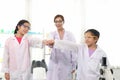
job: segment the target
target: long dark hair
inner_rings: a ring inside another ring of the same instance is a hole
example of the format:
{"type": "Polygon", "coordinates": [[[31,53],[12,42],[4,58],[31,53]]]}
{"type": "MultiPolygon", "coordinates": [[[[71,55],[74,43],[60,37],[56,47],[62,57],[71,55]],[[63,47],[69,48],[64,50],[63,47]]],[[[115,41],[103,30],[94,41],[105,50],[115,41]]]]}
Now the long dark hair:
{"type": "Polygon", "coordinates": [[[29,23],[30,25],[29,21],[23,19],[21,20],[20,20],[16,26],[15,31],[14,29],[14,34],[16,34],[18,30],[18,26],[20,26],[24,24],[25,23],[29,23]]]}

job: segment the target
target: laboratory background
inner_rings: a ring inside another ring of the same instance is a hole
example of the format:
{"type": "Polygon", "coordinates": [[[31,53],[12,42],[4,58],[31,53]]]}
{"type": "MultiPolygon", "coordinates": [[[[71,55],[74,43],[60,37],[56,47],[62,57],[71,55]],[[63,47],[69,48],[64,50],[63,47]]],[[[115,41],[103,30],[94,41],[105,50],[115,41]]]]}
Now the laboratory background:
{"type": "MultiPolygon", "coordinates": [[[[56,28],[54,24],[54,16],[58,14],[62,14],[64,16],[65,20],[64,28],[69,31],[71,31],[74,35],[77,41],[77,43],[79,43],[83,41],[83,35],[85,30],[92,28],[99,30],[100,34],[100,38],[97,44],[105,51],[109,59],[110,63],[112,66],[114,73],[115,80],[120,80],[120,46],[120,39],[119,35],[120,29],[120,0],[0,0],[0,68],[1,70],[1,65],[2,61],[4,45],[6,39],[11,35],[13,35],[14,30],[18,21],[22,19],[27,19],[31,24],[31,29],[29,32],[29,34],[37,36],[43,39],[47,39],[49,34],[49,32],[56,30],[56,28]]],[[[46,46],[46,47],[42,49],[38,48],[32,48],[31,51],[32,58],[31,63],[33,60],[40,61],[44,59],[47,65],[48,65],[51,50],[46,46]]],[[[39,70],[32,76],[36,76],[41,75],[39,77],[44,80],[46,79],[46,73],[42,68],[39,72],[39,70]]],[[[0,80],[4,80],[4,76],[2,72],[0,71],[0,80]]]]}

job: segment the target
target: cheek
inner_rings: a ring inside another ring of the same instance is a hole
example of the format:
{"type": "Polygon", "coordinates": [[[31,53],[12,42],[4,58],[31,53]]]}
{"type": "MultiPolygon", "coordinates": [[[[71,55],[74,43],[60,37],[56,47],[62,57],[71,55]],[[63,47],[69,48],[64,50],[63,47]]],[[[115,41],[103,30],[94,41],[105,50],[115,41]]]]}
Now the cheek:
{"type": "Polygon", "coordinates": [[[85,42],[89,42],[90,40],[89,39],[85,39],[85,42]]]}
{"type": "Polygon", "coordinates": [[[24,33],[28,33],[28,30],[24,30],[24,33]]]}
{"type": "Polygon", "coordinates": [[[85,41],[87,44],[91,44],[93,41],[91,39],[87,39],[85,41]]]}
{"type": "Polygon", "coordinates": [[[58,25],[60,24],[56,24],[56,27],[60,26],[58,25]]]}
{"type": "Polygon", "coordinates": [[[57,28],[61,28],[62,26],[59,24],[56,25],[57,28]]]}
{"type": "Polygon", "coordinates": [[[26,34],[28,31],[29,30],[24,30],[23,29],[22,34],[26,34]]]}
{"type": "Polygon", "coordinates": [[[90,43],[89,40],[85,40],[85,43],[88,44],[90,43]]]}

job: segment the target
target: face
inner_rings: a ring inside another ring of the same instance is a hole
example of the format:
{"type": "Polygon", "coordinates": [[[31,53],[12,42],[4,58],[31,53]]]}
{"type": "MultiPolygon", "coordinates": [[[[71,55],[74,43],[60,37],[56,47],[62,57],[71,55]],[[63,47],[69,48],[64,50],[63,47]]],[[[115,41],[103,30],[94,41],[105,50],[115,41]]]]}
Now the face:
{"type": "Polygon", "coordinates": [[[86,32],[88,33],[85,33],[84,37],[85,35],[85,43],[89,46],[95,45],[98,39],[95,35],[94,37],[91,32],[86,32]]]}
{"type": "Polygon", "coordinates": [[[61,17],[57,17],[55,20],[55,24],[57,28],[58,29],[59,29],[63,28],[63,19],[62,21],[61,17]]]}
{"type": "Polygon", "coordinates": [[[21,35],[23,35],[27,33],[30,29],[30,24],[28,23],[24,23],[23,25],[19,26],[18,27],[19,30],[18,30],[21,35]]]}

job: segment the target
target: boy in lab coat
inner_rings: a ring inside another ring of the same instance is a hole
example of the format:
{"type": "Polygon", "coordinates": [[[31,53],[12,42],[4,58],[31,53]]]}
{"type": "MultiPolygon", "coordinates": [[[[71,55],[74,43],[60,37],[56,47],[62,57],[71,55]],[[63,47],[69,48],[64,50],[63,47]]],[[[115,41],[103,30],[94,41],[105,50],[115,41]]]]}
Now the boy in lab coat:
{"type": "MultiPolygon", "coordinates": [[[[76,53],[77,51],[78,55],[78,63],[77,76],[77,80],[99,80],[100,76],[100,66],[102,58],[103,57],[107,57],[105,52],[97,45],[97,42],[99,38],[100,34],[97,30],[93,29],[88,29],[84,34],[85,39],[85,43],[80,44],[76,44],[69,41],[54,40],[49,40],[47,44],[48,45],[53,45],[54,43],[54,46],[52,47],[56,48],[66,50],[74,51],[76,53]]],[[[108,63],[107,65],[109,66],[109,63],[107,59],[107,63],[108,63]]]]}

